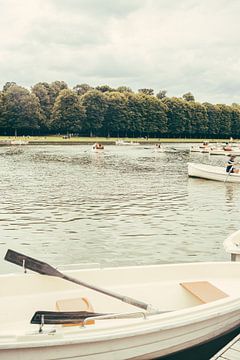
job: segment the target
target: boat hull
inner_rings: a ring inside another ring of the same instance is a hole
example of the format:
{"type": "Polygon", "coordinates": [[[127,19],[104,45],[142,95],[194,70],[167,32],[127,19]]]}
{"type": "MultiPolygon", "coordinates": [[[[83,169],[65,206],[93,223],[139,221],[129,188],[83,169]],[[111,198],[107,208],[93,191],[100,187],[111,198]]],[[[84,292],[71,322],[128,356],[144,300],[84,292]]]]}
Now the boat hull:
{"type": "Polygon", "coordinates": [[[207,165],[203,164],[188,163],[188,173],[189,177],[203,178],[203,179],[219,181],[223,182],[240,183],[240,174],[237,174],[233,173],[229,174],[226,172],[224,167],[220,167],[207,165]]]}
{"type": "Polygon", "coordinates": [[[30,274],[0,276],[0,288],[5,290],[0,295],[0,318],[2,326],[0,334],[0,358],[6,360],[14,360],[18,359],[31,360],[35,358],[39,360],[85,359],[90,360],[148,360],[154,358],[161,357],[208,342],[240,326],[240,291],[238,285],[238,274],[240,270],[240,263],[225,262],[221,263],[186,264],[124,268],[115,268],[91,270],[71,271],[70,275],[88,281],[92,280],[99,281],[101,286],[113,288],[117,283],[123,293],[135,290],[140,299],[156,301],[159,310],[167,309],[166,313],[156,313],[132,319],[128,318],[120,320],[98,320],[94,325],[62,327],[58,325],[53,328],[45,325],[42,333],[38,333],[38,325],[30,325],[30,316],[36,309],[49,310],[55,303],[56,299],[77,296],[80,292],[88,295],[95,305],[101,305],[100,311],[107,307],[111,313],[115,308],[126,310],[133,307],[105,296],[103,301],[102,296],[91,290],[85,290],[81,287],[56,278],[30,274]],[[179,285],[181,280],[187,281],[195,279],[210,280],[225,291],[229,296],[219,300],[203,304],[179,285]],[[4,329],[2,324],[10,319],[10,324],[4,329]],[[15,322],[17,315],[19,319],[15,322]],[[39,293],[35,294],[38,289],[39,293]]]}

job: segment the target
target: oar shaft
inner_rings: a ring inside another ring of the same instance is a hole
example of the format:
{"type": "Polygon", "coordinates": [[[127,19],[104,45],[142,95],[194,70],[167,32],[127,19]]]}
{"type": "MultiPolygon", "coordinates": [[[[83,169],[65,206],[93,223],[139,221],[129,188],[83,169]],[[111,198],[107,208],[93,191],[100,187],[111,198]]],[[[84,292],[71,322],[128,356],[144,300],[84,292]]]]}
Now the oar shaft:
{"type": "Polygon", "coordinates": [[[58,277],[74,283],[91,289],[101,293],[112,297],[120,300],[124,302],[140,308],[146,310],[153,312],[154,310],[151,305],[127,296],[121,295],[106,289],[104,289],[69,276],[61,272],[50,265],[44,262],[14,251],[9,248],[5,256],[5,260],[9,261],[17,265],[22,266],[26,269],[29,269],[35,272],[45,275],[58,277]]]}
{"type": "Polygon", "coordinates": [[[127,296],[124,296],[109,290],[101,288],[102,287],[97,287],[91,284],[83,282],[82,279],[80,282],[78,279],[74,278],[71,277],[64,274],[63,273],[63,277],[61,277],[61,278],[72,282],[77,284],[88,288],[106,295],[113,297],[131,305],[141,308],[145,310],[148,310],[150,306],[149,304],[143,302],[127,296]]]}

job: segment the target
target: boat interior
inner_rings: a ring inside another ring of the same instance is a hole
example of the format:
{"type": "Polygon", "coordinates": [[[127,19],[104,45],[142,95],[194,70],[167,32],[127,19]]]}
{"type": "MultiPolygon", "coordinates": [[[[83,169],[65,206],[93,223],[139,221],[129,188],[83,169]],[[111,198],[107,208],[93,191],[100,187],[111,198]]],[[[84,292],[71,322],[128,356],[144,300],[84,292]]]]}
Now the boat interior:
{"type": "MultiPolygon", "coordinates": [[[[234,262],[205,263],[158,265],[115,268],[100,268],[63,271],[67,275],[84,282],[133,298],[151,305],[163,315],[177,310],[193,308],[230,297],[236,297],[240,295],[239,283],[240,263],[234,262]]],[[[130,305],[120,300],[57,277],[36,274],[29,271],[25,273],[0,275],[0,320],[4,327],[0,331],[0,335],[21,333],[32,329],[37,329],[39,325],[32,325],[31,320],[35,312],[40,311],[68,312],[85,311],[107,314],[126,314],[126,320],[109,320],[107,324],[119,321],[129,321],[127,314],[134,313],[139,314],[140,319],[144,319],[144,311],[136,306],[130,305]]],[[[83,323],[78,321],[77,325],[91,325],[91,329],[101,323],[95,319],[89,319],[83,323]]],[[[71,323],[63,325],[76,325],[71,323]]]]}

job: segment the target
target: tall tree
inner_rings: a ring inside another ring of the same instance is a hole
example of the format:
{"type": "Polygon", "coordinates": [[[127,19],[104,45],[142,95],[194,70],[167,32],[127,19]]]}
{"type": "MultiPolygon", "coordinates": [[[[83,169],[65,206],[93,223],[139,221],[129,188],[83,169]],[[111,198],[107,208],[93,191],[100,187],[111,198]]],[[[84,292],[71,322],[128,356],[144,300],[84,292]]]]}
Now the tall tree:
{"type": "Polygon", "coordinates": [[[182,99],[174,97],[172,98],[165,98],[161,101],[167,106],[168,129],[168,135],[172,137],[180,137],[185,136],[186,128],[187,130],[189,126],[188,121],[189,115],[188,110],[186,107],[186,102],[182,99]]]}
{"type": "Polygon", "coordinates": [[[50,123],[51,113],[53,105],[51,102],[50,93],[50,85],[47,83],[36,83],[31,89],[32,93],[36,95],[39,100],[42,116],[42,120],[40,124],[41,129],[44,133],[50,129],[50,123]]]}
{"type": "Polygon", "coordinates": [[[83,122],[85,118],[85,110],[81,103],[80,98],[75,92],[69,89],[63,89],[59,94],[55,102],[52,113],[51,124],[52,129],[61,132],[67,132],[67,133],[71,132],[76,133],[80,131],[82,127],[83,122]]]}
{"type": "Polygon", "coordinates": [[[105,130],[108,137],[112,135],[119,135],[119,133],[125,130],[128,119],[127,114],[127,102],[126,97],[124,94],[117,92],[106,92],[105,95],[106,101],[108,106],[107,107],[106,113],[104,119],[103,126],[105,130]]]}
{"type": "Polygon", "coordinates": [[[208,129],[208,116],[206,108],[201,104],[199,103],[190,101],[189,103],[187,100],[186,105],[187,110],[188,108],[188,118],[186,124],[185,133],[191,137],[197,137],[199,138],[209,136],[208,129]],[[188,128],[187,124],[190,124],[190,128],[188,128]]]}
{"type": "Polygon", "coordinates": [[[141,93],[145,94],[146,95],[154,95],[154,90],[150,88],[141,88],[143,89],[138,89],[138,92],[141,93]]]}
{"type": "Polygon", "coordinates": [[[102,126],[107,107],[107,102],[105,97],[103,93],[97,90],[91,90],[84,94],[81,99],[86,112],[86,117],[83,123],[83,130],[85,130],[92,136],[97,133],[102,126]]]}
{"type": "Polygon", "coordinates": [[[115,90],[122,93],[133,93],[133,92],[131,88],[126,86],[120,86],[115,90]]]}
{"type": "Polygon", "coordinates": [[[51,104],[52,108],[53,107],[56,99],[61,91],[68,88],[67,84],[63,81],[55,81],[50,84],[49,93],[51,104]]]}
{"type": "Polygon", "coordinates": [[[116,91],[116,90],[107,85],[99,85],[101,86],[97,86],[95,89],[104,93],[107,92],[109,92],[116,91]]]}
{"type": "Polygon", "coordinates": [[[218,121],[219,131],[219,135],[222,137],[227,137],[231,136],[231,124],[232,116],[231,107],[224,104],[217,104],[215,105],[218,110],[219,110],[220,114],[218,121]]]}
{"type": "Polygon", "coordinates": [[[217,106],[207,102],[206,102],[202,104],[205,108],[207,112],[208,123],[207,125],[209,137],[215,137],[220,135],[219,120],[221,114],[221,110],[217,106]]]}
{"type": "Polygon", "coordinates": [[[8,88],[14,85],[18,85],[14,82],[6,82],[4,86],[3,87],[3,92],[5,92],[9,89],[8,88]]]}
{"type": "Polygon", "coordinates": [[[186,93],[181,97],[186,101],[190,101],[188,102],[192,101],[195,101],[195,99],[192,93],[190,92],[186,93]]]}
{"type": "Polygon", "coordinates": [[[231,128],[231,136],[235,138],[239,138],[240,136],[240,105],[238,104],[232,104],[231,109],[232,113],[231,128]]]}
{"type": "Polygon", "coordinates": [[[77,84],[79,85],[75,85],[73,88],[73,91],[77,93],[77,94],[81,96],[88,92],[89,91],[93,90],[93,89],[90,85],[86,84],[77,84]]]}
{"type": "Polygon", "coordinates": [[[164,99],[167,95],[167,90],[159,90],[159,91],[156,95],[157,98],[161,100],[162,99],[164,99]]]}
{"type": "Polygon", "coordinates": [[[3,96],[2,101],[3,105],[4,127],[7,129],[14,130],[15,136],[19,130],[24,131],[35,130],[39,128],[39,123],[41,120],[41,111],[39,101],[35,94],[31,94],[28,90],[22,87],[15,85],[9,87],[3,92],[3,96]]]}
{"type": "Polygon", "coordinates": [[[159,137],[167,132],[167,116],[166,114],[167,110],[167,106],[161,101],[155,97],[149,95],[139,94],[141,98],[140,101],[142,105],[142,112],[141,114],[143,130],[145,134],[153,136],[159,135],[157,136],[159,137]]]}

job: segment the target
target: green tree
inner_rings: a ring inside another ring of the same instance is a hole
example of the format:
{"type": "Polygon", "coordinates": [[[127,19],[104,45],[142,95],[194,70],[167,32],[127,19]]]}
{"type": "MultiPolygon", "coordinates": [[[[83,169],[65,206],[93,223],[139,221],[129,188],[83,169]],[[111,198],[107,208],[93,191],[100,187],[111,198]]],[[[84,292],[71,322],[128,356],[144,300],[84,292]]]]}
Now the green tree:
{"type": "Polygon", "coordinates": [[[0,128],[3,129],[5,127],[4,114],[3,102],[4,94],[3,96],[3,91],[0,91],[0,128]]]}
{"type": "Polygon", "coordinates": [[[159,90],[159,91],[156,95],[157,98],[161,100],[162,99],[164,99],[167,95],[167,90],[159,90]]]}
{"type": "Polygon", "coordinates": [[[6,92],[7,91],[9,87],[17,85],[15,82],[6,82],[4,86],[3,87],[3,92],[6,92]]]}
{"type": "Polygon", "coordinates": [[[186,132],[187,130],[187,132],[191,131],[189,128],[189,110],[186,106],[186,102],[182,99],[174,97],[172,98],[165,98],[161,101],[167,106],[168,129],[168,135],[172,137],[180,137],[185,136],[186,132]]]}
{"type": "Polygon", "coordinates": [[[207,123],[208,133],[209,137],[216,137],[220,135],[219,120],[221,112],[221,110],[216,106],[210,103],[206,102],[202,104],[205,108],[207,112],[208,124],[207,123]]]}
{"type": "Polygon", "coordinates": [[[195,99],[192,93],[190,92],[189,92],[185,94],[181,97],[186,101],[190,101],[189,102],[191,101],[194,102],[195,100],[195,99]]]}
{"type": "Polygon", "coordinates": [[[105,95],[106,100],[107,104],[107,108],[103,123],[103,127],[107,136],[115,135],[119,136],[119,134],[125,130],[127,126],[128,117],[127,116],[127,100],[125,94],[117,92],[106,92],[105,95]]]}
{"type": "Polygon", "coordinates": [[[141,119],[141,123],[140,127],[142,132],[148,136],[159,136],[166,133],[167,129],[167,106],[157,98],[152,96],[139,93],[137,96],[139,101],[138,111],[138,115],[141,119]]]}
{"type": "Polygon", "coordinates": [[[50,128],[50,121],[53,104],[51,103],[50,92],[50,85],[47,83],[36,83],[31,89],[32,93],[36,95],[39,101],[41,110],[42,117],[42,120],[40,124],[41,129],[43,132],[47,132],[50,128]]]}
{"type": "Polygon", "coordinates": [[[51,105],[52,109],[53,108],[55,101],[58,96],[62,90],[67,89],[69,89],[68,88],[67,84],[63,81],[53,81],[49,86],[49,93],[51,105]]]}
{"type": "Polygon", "coordinates": [[[97,90],[91,90],[84,94],[81,99],[86,112],[86,117],[83,123],[83,130],[88,131],[91,137],[94,133],[96,134],[101,128],[103,124],[104,118],[106,111],[108,104],[107,106],[107,101],[103,93],[97,90]]]}
{"type": "Polygon", "coordinates": [[[232,104],[231,109],[232,113],[231,126],[231,136],[234,138],[239,138],[240,136],[240,105],[238,104],[232,104]]]}
{"type": "Polygon", "coordinates": [[[73,91],[69,89],[63,89],[59,94],[55,102],[52,113],[51,121],[51,125],[52,129],[61,132],[73,132],[75,133],[80,131],[85,118],[85,110],[81,103],[79,96],[73,91]]]}
{"type": "Polygon", "coordinates": [[[150,88],[141,88],[143,89],[138,89],[138,92],[141,93],[145,94],[146,95],[154,95],[154,90],[150,88]]]}
{"type": "Polygon", "coordinates": [[[231,124],[232,116],[231,107],[224,104],[216,104],[215,106],[219,111],[219,117],[218,121],[219,131],[219,135],[222,137],[227,137],[231,136],[231,124]]]}
{"type": "Polygon", "coordinates": [[[73,87],[73,91],[77,93],[80,97],[81,96],[90,91],[94,89],[89,85],[87,84],[79,84],[73,87]]]}
{"type": "Polygon", "coordinates": [[[131,88],[126,86],[120,86],[115,90],[122,93],[133,93],[133,92],[131,88]]]}
{"type": "Polygon", "coordinates": [[[35,130],[39,128],[39,123],[41,120],[41,111],[39,101],[37,97],[26,89],[17,85],[13,85],[9,87],[3,92],[3,96],[2,101],[3,106],[4,128],[14,131],[16,137],[19,130],[22,132],[24,131],[35,130]]]}
{"type": "Polygon", "coordinates": [[[115,92],[116,90],[107,85],[99,85],[101,86],[97,86],[95,89],[104,93],[107,92],[113,92],[113,91],[115,92]]]}
{"type": "Polygon", "coordinates": [[[205,107],[201,104],[196,102],[188,101],[184,101],[183,105],[184,109],[185,117],[184,121],[185,125],[184,124],[185,129],[183,135],[186,137],[196,137],[194,138],[200,137],[204,137],[208,136],[208,115],[205,107]]]}

